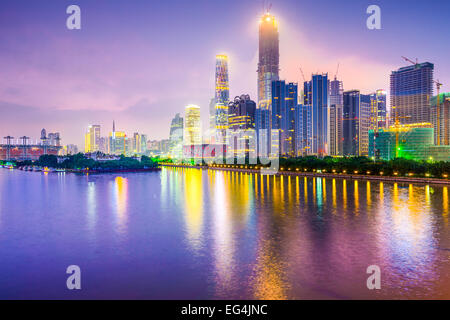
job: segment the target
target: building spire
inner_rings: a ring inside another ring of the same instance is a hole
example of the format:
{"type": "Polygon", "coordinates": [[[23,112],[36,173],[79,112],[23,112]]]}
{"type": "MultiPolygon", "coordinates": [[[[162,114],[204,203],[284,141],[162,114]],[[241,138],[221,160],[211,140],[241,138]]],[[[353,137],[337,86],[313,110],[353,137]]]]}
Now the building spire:
{"type": "Polygon", "coordinates": [[[115,132],[115,122],[113,119],[113,127],[112,131],[115,132]]]}

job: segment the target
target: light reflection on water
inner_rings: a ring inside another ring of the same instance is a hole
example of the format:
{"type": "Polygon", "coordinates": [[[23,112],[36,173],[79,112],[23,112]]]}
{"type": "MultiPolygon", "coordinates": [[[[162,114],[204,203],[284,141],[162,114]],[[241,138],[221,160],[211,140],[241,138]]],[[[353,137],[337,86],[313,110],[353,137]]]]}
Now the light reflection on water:
{"type": "Polygon", "coordinates": [[[72,298],[65,289],[64,266],[80,263],[86,275],[82,298],[232,298],[255,299],[362,298],[450,298],[450,243],[448,187],[289,176],[271,176],[223,171],[203,171],[195,169],[165,168],[159,173],[146,173],[88,176],[31,173],[0,170],[0,254],[3,262],[0,266],[0,298],[72,298]],[[366,267],[379,264],[382,272],[382,291],[369,291],[366,287],[366,267]],[[29,285],[41,288],[39,292],[22,290],[29,285]],[[41,277],[33,277],[37,269],[41,277]]]}

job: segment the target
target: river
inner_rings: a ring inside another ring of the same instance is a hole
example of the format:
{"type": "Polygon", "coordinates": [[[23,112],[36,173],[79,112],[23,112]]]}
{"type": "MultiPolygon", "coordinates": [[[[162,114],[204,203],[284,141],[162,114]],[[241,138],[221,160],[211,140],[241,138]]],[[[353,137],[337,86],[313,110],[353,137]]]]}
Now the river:
{"type": "Polygon", "coordinates": [[[450,254],[449,187],[318,178],[278,176],[183,168],[164,168],[159,172],[88,175],[30,172],[0,169],[0,299],[304,299],[367,299],[450,298],[450,254]],[[66,286],[66,267],[77,264],[81,270],[81,290],[68,290],[66,286]],[[377,264],[381,271],[381,290],[367,289],[367,267],[377,264]]]}

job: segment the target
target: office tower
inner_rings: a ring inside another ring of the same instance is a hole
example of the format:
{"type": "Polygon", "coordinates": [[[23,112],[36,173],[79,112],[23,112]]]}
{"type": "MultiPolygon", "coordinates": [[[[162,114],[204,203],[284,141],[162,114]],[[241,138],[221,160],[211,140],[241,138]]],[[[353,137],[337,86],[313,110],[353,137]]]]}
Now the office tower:
{"type": "Polygon", "coordinates": [[[275,17],[268,12],[262,16],[259,25],[259,59],[257,73],[258,71],[258,108],[270,109],[270,104],[272,101],[271,91],[272,85],[272,81],[279,80],[279,39],[278,26],[275,17]]]}
{"type": "Polygon", "coordinates": [[[433,78],[434,64],[427,62],[425,63],[417,64],[401,68],[391,73],[390,80],[390,86],[391,118],[393,125],[397,120],[399,124],[426,123],[430,123],[430,116],[431,98],[433,91],[433,78]]]}
{"type": "Polygon", "coordinates": [[[337,156],[338,155],[342,155],[342,122],[343,100],[343,82],[338,80],[335,75],[334,81],[330,81],[330,91],[329,89],[330,96],[329,119],[329,154],[337,156]]]}
{"type": "Polygon", "coordinates": [[[295,109],[295,156],[299,157],[301,156],[305,156],[311,153],[312,137],[312,110],[311,105],[305,105],[299,104],[295,109]]]}
{"type": "Polygon", "coordinates": [[[228,64],[228,57],[224,55],[217,55],[216,58],[215,86],[215,109],[216,121],[215,130],[216,142],[223,144],[226,142],[226,131],[228,127],[228,117],[229,87],[228,64]]]}
{"type": "Polygon", "coordinates": [[[378,90],[374,93],[370,94],[370,129],[375,130],[384,129],[388,127],[387,120],[387,114],[386,91],[382,90],[378,90]]]}
{"type": "Polygon", "coordinates": [[[344,92],[343,119],[343,155],[348,156],[368,156],[369,138],[370,112],[370,95],[361,95],[359,90],[353,90],[344,92]]]}
{"type": "MultiPolygon", "coordinates": [[[[182,118],[178,112],[173,119],[171,123],[169,139],[170,141],[169,152],[172,158],[181,159],[182,155],[183,135],[184,128],[183,117],[182,118]]],[[[214,124],[215,126],[215,119],[214,124]]],[[[215,113],[215,108],[214,111],[215,113]]]]}
{"type": "Polygon", "coordinates": [[[229,135],[228,140],[229,152],[231,152],[234,157],[247,159],[251,157],[256,157],[256,136],[255,127],[256,103],[250,99],[250,95],[241,95],[240,97],[236,97],[233,101],[229,103],[228,111],[229,117],[229,128],[228,133],[229,135]]]}
{"type": "Polygon", "coordinates": [[[125,155],[127,150],[127,138],[125,133],[121,131],[116,131],[115,128],[115,123],[113,120],[113,130],[110,134],[109,139],[109,152],[110,154],[119,155],[125,155]]]}
{"type": "Polygon", "coordinates": [[[262,111],[257,111],[256,127],[258,138],[258,154],[261,156],[268,156],[270,152],[271,128],[271,107],[272,97],[271,93],[272,85],[272,81],[279,80],[279,38],[278,25],[276,19],[267,11],[261,18],[259,24],[259,57],[257,69],[258,78],[257,81],[258,94],[257,109],[262,111]]]}
{"type": "Polygon", "coordinates": [[[216,105],[215,98],[213,98],[210,100],[209,109],[209,136],[212,144],[213,143],[215,142],[215,135],[216,129],[215,131],[216,121],[216,105]]]}
{"type": "Polygon", "coordinates": [[[133,135],[132,144],[132,153],[135,154],[140,154],[141,152],[141,135],[138,133],[136,131],[133,135]]]}
{"type": "Polygon", "coordinates": [[[311,105],[312,111],[312,144],[310,153],[321,156],[328,154],[328,100],[329,86],[327,74],[314,74],[311,81],[304,83],[304,101],[305,105],[311,105]]]}
{"type": "Polygon", "coordinates": [[[95,152],[99,151],[100,128],[100,125],[90,125],[85,135],[85,151],[86,153],[95,152]]]}
{"type": "Polygon", "coordinates": [[[140,137],[141,147],[140,145],[141,154],[145,155],[147,152],[147,135],[143,134],[140,137]]]}
{"type": "Polygon", "coordinates": [[[281,155],[291,157],[295,156],[295,109],[298,104],[298,85],[293,83],[286,84],[285,81],[272,81],[272,138],[279,141],[279,145],[277,147],[281,155]]]}
{"type": "Polygon", "coordinates": [[[184,145],[193,145],[202,143],[201,128],[200,107],[195,105],[189,105],[185,107],[185,113],[184,136],[184,145]]]}
{"type": "Polygon", "coordinates": [[[437,145],[450,145],[450,93],[442,93],[438,96],[434,96],[431,102],[432,108],[431,117],[431,121],[433,125],[434,131],[434,143],[437,145]]]}
{"type": "Polygon", "coordinates": [[[329,129],[330,137],[329,151],[330,155],[338,156],[339,155],[343,155],[343,151],[342,147],[343,147],[342,141],[343,137],[343,105],[337,104],[331,104],[329,109],[330,119],[330,125],[329,129]]]}

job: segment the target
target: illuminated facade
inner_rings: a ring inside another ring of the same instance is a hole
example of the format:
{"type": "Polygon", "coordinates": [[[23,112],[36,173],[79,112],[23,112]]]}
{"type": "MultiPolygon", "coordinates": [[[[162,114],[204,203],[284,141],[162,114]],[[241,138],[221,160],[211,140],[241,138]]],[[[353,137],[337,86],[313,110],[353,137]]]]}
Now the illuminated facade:
{"type": "Polygon", "coordinates": [[[328,154],[328,115],[329,111],[328,102],[329,89],[328,74],[313,74],[312,80],[304,83],[304,105],[311,105],[312,134],[311,139],[311,146],[308,153],[322,156],[328,154]]]}
{"type": "Polygon", "coordinates": [[[343,107],[343,82],[338,80],[336,78],[332,81],[330,81],[330,90],[329,127],[329,154],[334,156],[343,155],[342,143],[343,133],[342,119],[343,107]]]}
{"type": "Polygon", "coordinates": [[[115,128],[115,122],[113,122],[113,130],[110,134],[109,139],[109,154],[120,155],[122,154],[125,155],[127,151],[127,138],[125,133],[120,131],[116,131],[115,128]]]}
{"type": "Polygon", "coordinates": [[[248,158],[251,156],[256,157],[256,137],[255,126],[256,104],[255,102],[251,100],[249,95],[241,95],[240,97],[236,97],[233,102],[230,102],[228,108],[229,119],[228,142],[229,149],[228,150],[234,157],[241,158],[248,158]]]}
{"type": "Polygon", "coordinates": [[[433,78],[434,64],[427,62],[425,63],[417,64],[401,68],[391,73],[390,81],[391,120],[394,124],[396,118],[400,124],[406,124],[430,122],[430,115],[431,99],[433,91],[433,78]]]}
{"type": "Polygon", "coordinates": [[[394,126],[388,129],[380,129],[377,133],[373,130],[369,130],[369,156],[374,157],[378,154],[379,159],[390,160],[396,158],[403,158],[417,160],[449,161],[450,157],[450,146],[434,146],[434,130],[431,123],[417,123],[415,124],[410,124],[394,126]]]}
{"type": "Polygon", "coordinates": [[[310,155],[312,143],[312,110],[311,105],[307,105],[299,104],[295,109],[295,153],[297,157],[302,156],[310,155]]]}
{"type": "Polygon", "coordinates": [[[272,81],[272,137],[280,142],[278,147],[280,155],[294,157],[295,155],[296,138],[295,133],[295,123],[296,119],[295,114],[295,110],[298,104],[298,85],[293,83],[286,84],[285,81],[272,81]]]}
{"type": "Polygon", "coordinates": [[[256,126],[258,138],[258,154],[262,156],[268,155],[271,150],[271,124],[272,82],[279,79],[279,38],[278,25],[274,16],[267,12],[261,18],[259,24],[259,59],[257,69],[258,78],[257,83],[258,94],[257,109],[256,126]]]}
{"type": "Polygon", "coordinates": [[[185,113],[184,136],[184,145],[193,145],[202,143],[201,128],[200,107],[195,105],[189,105],[185,107],[185,113]]]}
{"type": "Polygon", "coordinates": [[[343,128],[342,145],[343,155],[348,156],[367,156],[369,152],[369,135],[370,113],[370,95],[361,95],[358,90],[353,90],[344,92],[343,117],[342,116],[343,122],[342,126],[343,128]]]}
{"type": "Polygon", "coordinates": [[[370,94],[370,121],[369,128],[376,131],[380,129],[384,129],[388,128],[387,117],[387,109],[386,90],[378,90],[374,93],[370,94]]]}
{"type": "Polygon", "coordinates": [[[93,125],[89,126],[87,131],[85,135],[85,151],[86,153],[95,152],[99,151],[100,137],[100,125],[93,125]]]}
{"type": "Polygon", "coordinates": [[[441,93],[439,96],[439,109],[438,106],[438,101],[437,96],[433,96],[431,103],[431,121],[433,125],[434,131],[434,141],[436,145],[450,145],[450,93],[441,93]]]}
{"type": "Polygon", "coordinates": [[[228,127],[228,113],[229,91],[228,59],[228,57],[224,55],[217,55],[216,58],[215,86],[215,137],[217,143],[226,143],[226,131],[228,127]]]}

